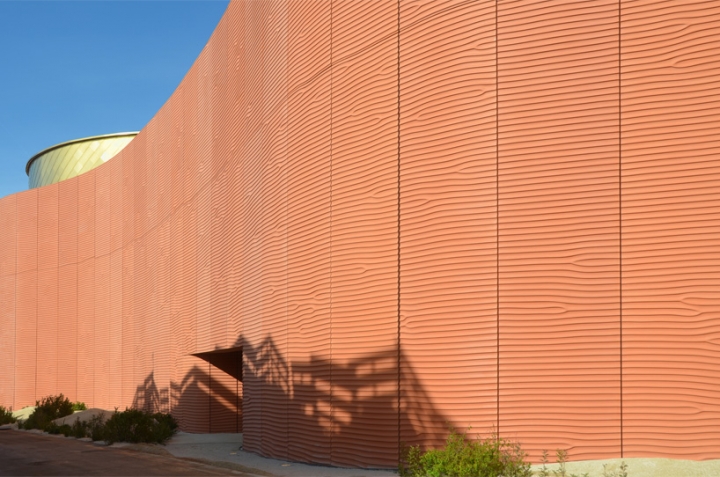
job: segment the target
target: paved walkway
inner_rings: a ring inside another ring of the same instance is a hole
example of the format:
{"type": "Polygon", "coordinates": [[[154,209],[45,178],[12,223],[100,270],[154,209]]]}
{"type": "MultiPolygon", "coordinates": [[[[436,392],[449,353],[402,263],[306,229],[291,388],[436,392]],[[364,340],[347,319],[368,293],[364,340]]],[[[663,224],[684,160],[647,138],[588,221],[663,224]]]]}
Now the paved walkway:
{"type": "Polygon", "coordinates": [[[187,457],[218,462],[225,462],[241,466],[243,470],[261,475],[272,475],[282,477],[397,477],[397,473],[393,471],[354,469],[302,464],[261,457],[255,454],[241,450],[242,442],[242,434],[194,434],[178,432],[164,448],[176,457],[187,457]]]}
{"type": "Polygon", "coordinates": [[[36,433],[11,430],[0,430],[0,476],[189,476],[249,476],[240,471],[209,466],[196,462],[175,458],[167,454],[159,455],[119,448],[94,446],[93,443],[36,433]]]}

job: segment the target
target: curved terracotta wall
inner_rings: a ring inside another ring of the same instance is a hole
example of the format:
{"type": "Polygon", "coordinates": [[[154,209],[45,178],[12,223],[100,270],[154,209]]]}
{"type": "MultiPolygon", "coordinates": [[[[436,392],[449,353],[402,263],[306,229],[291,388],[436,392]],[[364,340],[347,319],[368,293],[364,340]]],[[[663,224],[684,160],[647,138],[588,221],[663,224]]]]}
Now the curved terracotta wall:
{"type": "Polygon", "coordinates": [[[720,367],[720,281],[720,162],[717,43],[720,39],[720,7],[703,1],[408,1],[303,0],[290,2],[232,2],[207,46],[169,101],[129,146],[107,164],[77,178],[0,199],[0,403],[18,408],[55,391],[98,407],[133,405],[172,411],[189,431],[244,431],[245,449],[286,459],[357,466],[395,466],[400,443],[439,445],[449,423],[483,433],[493,428],[520,441],[536,460],[541,449],[566,448],[572,459],[643,456],[720,458],[720,367]]]}

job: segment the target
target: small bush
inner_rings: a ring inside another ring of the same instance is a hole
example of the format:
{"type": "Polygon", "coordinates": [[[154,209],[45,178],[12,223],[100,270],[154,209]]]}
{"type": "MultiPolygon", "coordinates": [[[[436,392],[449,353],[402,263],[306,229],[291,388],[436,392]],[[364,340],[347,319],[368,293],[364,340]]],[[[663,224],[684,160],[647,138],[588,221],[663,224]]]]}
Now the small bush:
{"type": "Polygon", "coordinates": [[[52,422],[45,428],[45,432],[47,432],[50,434],[61,434],[67,437],[71,435],[71,426],[67,424],[58,425],[52,422]]]}
{"type": "Polygon", "coordinates": [[[45,430],[53,420],[73,414],[72,403],[62,394],[55,396],[47,396],[36,402],[36,409],[23,424],[23,429],[36,429],[45,430]]]}
{"type": "Polygon", "coordinates": [[[532,475],[529,463],[525,462],[526,455],[522,450],[519,444],[501,438],[493,433],[489,438],[473,440],[469,439],[465,433],[457,433],[452,428],[444,449],[434,449],[422,452],[418,446],[409,447],[404,449],[399,467],[400,476],[408,477],[528,477],[532,475]]]}
{"type": "Polygon", "coordinates": [[[11,424],[16,422],[16,418],[12,416],[12,410],[11,408],[7,409],[3,406],[0,406],[0,425],[7,424],[11,424]]]}
{"type": "Polygon", "coordinates": [[[87,406],[86,405],[84,402],[81,402],[77,401],[79,402],[73,402],[72,405],[73,412],[87,410],[87,406]]]}
{"type": "Polygon", "coordinates": [[[70,431],[70,436],[80,439],[88,436],[88,423],[78,420],[72,424],[70,431]]]}
{"type": "Polygon", "coordinates": [[[172,437],[177,431],[177,423],[170,414],[160,413],[152,413],[136,409],[127,409],[122,412],[116,411],[105,424],[103,438],[110,443],[119,442],[144,443],[164,443],[172,437]]]}

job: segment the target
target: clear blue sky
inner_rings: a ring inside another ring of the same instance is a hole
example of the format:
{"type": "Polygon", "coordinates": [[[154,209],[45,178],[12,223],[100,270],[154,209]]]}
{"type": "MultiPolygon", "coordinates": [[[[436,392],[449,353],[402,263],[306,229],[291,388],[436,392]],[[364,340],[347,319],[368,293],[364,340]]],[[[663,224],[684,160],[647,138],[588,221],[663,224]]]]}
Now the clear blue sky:
{"type": "Polygon", "coordinates": [[[60,0],[0,0],[0,193],[0,197],[27,189],[27,177],[24,170],[27,160],[42,149],[64,141],[94,135],[142,129],[170,96],[207,42],[228,4],[229,0],[145,0],[123,1],[101,0],[70,1],[60,0]]]}

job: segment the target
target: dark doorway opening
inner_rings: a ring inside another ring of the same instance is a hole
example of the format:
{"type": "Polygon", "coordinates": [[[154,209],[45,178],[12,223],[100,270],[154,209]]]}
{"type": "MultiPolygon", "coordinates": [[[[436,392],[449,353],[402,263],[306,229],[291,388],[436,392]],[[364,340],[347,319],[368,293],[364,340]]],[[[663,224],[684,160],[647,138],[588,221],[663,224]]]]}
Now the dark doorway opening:
{"type": "Polygon", "coordinates": [[[208,427],[210,433],[242,433],[242,349],[241,347],[194,354],[208,363],[208,404],[209,422],[208,427]]]}

